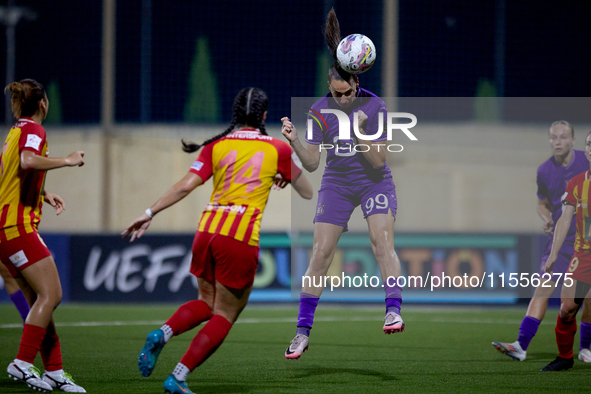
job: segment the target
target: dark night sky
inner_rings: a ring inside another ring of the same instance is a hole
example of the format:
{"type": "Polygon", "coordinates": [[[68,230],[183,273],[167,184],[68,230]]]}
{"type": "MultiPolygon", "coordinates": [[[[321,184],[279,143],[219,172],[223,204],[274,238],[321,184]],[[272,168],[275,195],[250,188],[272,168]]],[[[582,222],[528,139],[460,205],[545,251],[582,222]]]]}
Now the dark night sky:
{"type": "MultiPolygon", "coordinates": [[[[325,48],[321,31],[324,19],[324,10],[322,1],[219,1],[209,2],[153,0],[152,60],[152,120],[159,122],[180,122],[188,92],[189,68],[194,55],[196,37],[207,36],[222,103],[222,121],[229,121],[232,98],[243,86],[258,86],[267,91],[271,102],[269,117],[276,117],[290,110],[290,97],[313,96],[315,92],[317,54],[325,48]]],[[[473,97],[479,78],[495,79],[495,0],[473,2],[457,1],[400,0],[399,63],[399,95],[409,97],[473,97]]],[[[569,97],[590,96],[591,78],[588,66],[591,55],[591,30],[588,26],[591,6],[553,0],[508,2],[506,12],[505,97],[569,97]]],[[[58,81],[61,90],[63,121],[69,123],[99,122],[100,115],[100,79],[102,2],[98,0],[41,2],[32,0],[16,0],[16,4],[34,8],[40,17],[35,21],[22,21],[17,28],[17,79],[32,77],[47,85],[52,80],[58,81]]],[[[139,121],[140,51],[140,0],[118,1],[117,31],[116,119],[121,122],[139,121]]],[[[360,77],[363,86],[380,95],[381,80],[380,50],[382,43],[382,1],[350,2],[335,0],[335,6],[343,34],[362,33],[373,39],[378,51],[378,61],[370,71],[360,77]]],[[[0,59],[5,60],[5,33],[0,31],[0,59]]],[[[4,76],[5,61],[0,61],[0,75],[4,76]]]]}

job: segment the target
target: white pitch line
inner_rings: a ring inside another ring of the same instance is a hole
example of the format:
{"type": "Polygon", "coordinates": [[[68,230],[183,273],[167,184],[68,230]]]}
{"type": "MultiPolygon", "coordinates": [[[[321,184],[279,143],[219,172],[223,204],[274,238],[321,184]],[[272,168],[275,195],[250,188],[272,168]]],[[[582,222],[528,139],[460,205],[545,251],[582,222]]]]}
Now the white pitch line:
{"type": "MultiPolygon", "coordinates": [[[[426,319],[422,318],[416,319],[404,319],[408,322],[415,322],[456,324],[504,324],[517,325],[521,323],[521,320],[476,319],[455,318],[436,318],[426,319]]],[[[155,326],[162,325],[164,321],[157,321],[118,321],[96,322],[59,322],[55,324],[59,327],[94,327],[117,326],[155,326]]],[[[280,323],[296,323],[297,319],[293,317],[288,318],[243,318],[236,321],[236,324],[257,324],[280,323]]],[[[336,317],[321,317],[315,318],[315,322],[375,322],[380,320],[376,318],[360,317],[347,318],[336,317]]],[[[22,328],[22,324],[1,324],[0,329],[22,328]]],[[[541,323],[545,325],[555,324],[549,321],[541,323]]]]}

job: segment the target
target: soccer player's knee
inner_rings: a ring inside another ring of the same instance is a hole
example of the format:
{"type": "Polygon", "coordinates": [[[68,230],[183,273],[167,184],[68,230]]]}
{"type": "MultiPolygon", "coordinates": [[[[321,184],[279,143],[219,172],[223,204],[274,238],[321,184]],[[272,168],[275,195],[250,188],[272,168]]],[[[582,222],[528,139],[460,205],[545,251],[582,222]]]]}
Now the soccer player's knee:
{"type": "Polygon", "coordinates": [[[575,315],[577,311],[577,305],[573,302],[564,302],[561,304],[560,311],[560,316],[561,320],[571,320],[575,315]]]}
{"type": "Polygon", "coordinates": [[[313,258],[312,259],[316,266],[322,266],[329,265],[331,261],[331,257],[333,254],[333,248],[325,247],[320,247],[315,250],[313,254],[313,258]]]}

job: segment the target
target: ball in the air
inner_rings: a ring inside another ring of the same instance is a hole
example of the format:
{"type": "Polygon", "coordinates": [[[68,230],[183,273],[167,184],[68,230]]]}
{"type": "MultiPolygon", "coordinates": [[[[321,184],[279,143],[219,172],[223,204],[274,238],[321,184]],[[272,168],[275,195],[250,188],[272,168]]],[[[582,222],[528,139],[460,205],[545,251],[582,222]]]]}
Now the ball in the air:
{"type": "Polygon", "coordinates": [[[342,39],[337,48],[337,58],[341,67],[346,71],[352,74],[359,74],[365,72],[371,68],[375,61],[377,56],[376,50],[374,44],[367,36],[360,34],[352,34],[342,39]]]}

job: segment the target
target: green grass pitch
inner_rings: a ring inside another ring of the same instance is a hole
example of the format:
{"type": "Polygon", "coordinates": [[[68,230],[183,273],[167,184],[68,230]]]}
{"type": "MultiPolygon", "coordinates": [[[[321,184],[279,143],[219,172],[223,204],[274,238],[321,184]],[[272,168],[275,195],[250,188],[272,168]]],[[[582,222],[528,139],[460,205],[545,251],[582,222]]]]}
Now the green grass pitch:
{"type": "MultiPolygon", "coordinates": [[[[223,344],[213,356],[188,377],[189,388],[197,393],[328,393],[491,392],[590,392],[591,366],[577,360],[572,371],[542,373],[538,371],[558,354],[553,333],[557,310],[551,309],[529,348],[527,361],[514,361],[494,350],[490,341],[514,341],[526,307],[496,307],[492,308],[404,306],[403,313],[407,332],[388,336],[381,333],[383,308],[376,306],[341,306],[321,302],[317,311],[309,349],[300,360],[290,361],[283,358],[285,349],[294,335],[297,306],[263,306],[254,304],[247,307],[223,344]]],[[[164,348],[153,374],[148,379],[141,376],[137,367],[137,357],[148,332],[156,328],[174,312],[175,305],[92,305],[64,304],[57,309],[55,315],[62,348],[64,367],[90,393],[163,393],[162,383],[182,356],[198,329],[174,338],[164,348]]],[[[22,330],[13,326],[19,322],[19,317],[13,305],[3,303],[0,307],[0,367],[5,368],[16,354],[22,330]]],[[[0,393],[27,393],[34,392],[20,382],[13,382],[4,372],[0,377],[0,393]]],[[[36,365],[42,368],[41,359],[37,356],[36,365]]],[[[574,345],[578,351],[578,333],[574,345]]]]}

